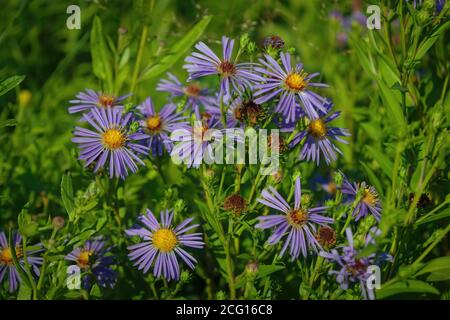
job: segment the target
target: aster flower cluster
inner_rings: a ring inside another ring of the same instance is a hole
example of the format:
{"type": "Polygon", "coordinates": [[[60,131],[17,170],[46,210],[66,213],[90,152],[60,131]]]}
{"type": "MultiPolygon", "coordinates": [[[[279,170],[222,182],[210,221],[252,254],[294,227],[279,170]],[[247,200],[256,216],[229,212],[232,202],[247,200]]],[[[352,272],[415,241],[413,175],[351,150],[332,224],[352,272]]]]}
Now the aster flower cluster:
{"type": "MultiPolygon", "coordinates": [[[[250,62],[240,61],[246,45],[241,45],[235,53],[235,40],[223,36],[220,55],[203,42],[196,43],[193,51],[185,60],[184,68],[188,74],[186,81],[182,81],[173,73],[167,73],[167,78],[159,81],[156,90],[168,94],[167,104],[157,106],[149,96],[139,104],[125,103],[130,95],[116,96],[87,89],[77,94],[76,99],[70,101],[69,113],[83,113],[80,123],[75,127],[73,141],[80,149],[79,159],[95,173],[105,170],[110,178],[124,178],[146,164],[146,156],[161,157],[166,153],[183,163],[189,168],[199,168],[202,163],[213,161],[216,143],[224,134],[238,143],[244,143],[234,130],[252,128],[278,128],[285,135],[280,142],[280,151],[299,149],[299,161],[331,165],[342,152],[335,142],[346,144],[350,134],[347,129],[336,127],[330,124],[340,116],[340,111],[335,111],[333,102],[321,93],[329,86],[323,82],[318,72],[309,73],[302,63],[297,62],[291,50],[285,50],[285,41],[273,35],[263,42],[265,53],[250,62]],[[209,89],[202,81],[218,79],[217,90],[209,89]]],[[[269,246],[281,246],[277,256],[281,258],[288,252],[292,261],[320,254],[341,266],[338,282],[344,284],[365,279],[366,274],[358,269],[360,264],[368,265],[371,260],[357,260],[351,243],[343,255],[338,255],[335,247],[338,242],[336,228],[339,223],[327,205],[311,205],[308,194],[302,195],[301,179],[298,175],[292,183],[293,204],[271,185],[264,188],[253,206],[243,194],[236,192],[225,198],[221,208],[234,219],[242,219],[259,204],[278,213],[260,215],[254,227],[260,231],[271,228],[272,232],[267,241],[269,246]],[[356,273],[347,273],[350,265],[356,273]]],[[[155,278],[162,278],[168,281],[180,281],[183,264],[193,270],[197,261],[190,249],[202,249],[205,245],[202,233],[191,231],[200,225],[192,224],[193,218],[178,221],[173,209],[163,209],[158,218],[149,208],[138,217],[135,225],[125,230],[128,240],[128,258],[142,274],[152,273],[155,278]]],[[[99,237],[87,241],[66,255],[66,260],[81,269],[83,288],[87,290],[95,283],[102,287],[114,287],[118,280],[117,261],[112,249],[103,238],[99,237]]],[[[342,185],[334,185],[334,193],[341,192],[353,206],[353,211],[346,216],[358,221],[372,214],[378,222],[381,217],[381,204],[376,190],[364,182],[354,183],[345,179],[342,185]]]]}

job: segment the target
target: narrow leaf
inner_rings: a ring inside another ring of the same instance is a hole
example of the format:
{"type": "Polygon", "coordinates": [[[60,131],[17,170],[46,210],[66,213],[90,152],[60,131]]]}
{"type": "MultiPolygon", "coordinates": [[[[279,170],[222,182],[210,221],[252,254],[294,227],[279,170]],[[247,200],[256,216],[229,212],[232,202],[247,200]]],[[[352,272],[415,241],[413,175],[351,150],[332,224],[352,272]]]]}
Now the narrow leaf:
{"type": "Polygon", "coordinates": [[[164,73],[178,61],[182,57],[186,54],[200,37],[203,33],[207,26],[211,20],[212,16],[205,16],[181,39],[164,55],[162,59],[152,66],[145,71],[141,79],[142,80],[146,80],[157,77],[164,73]]]}
{"type": "Polygon", "coordinates": [[[14,88],[22,82],[25,78],[25,76],[13,76],[6,79],[0,81],[0,96],[4,95],[5,94],[9,91],[14,88]]]}

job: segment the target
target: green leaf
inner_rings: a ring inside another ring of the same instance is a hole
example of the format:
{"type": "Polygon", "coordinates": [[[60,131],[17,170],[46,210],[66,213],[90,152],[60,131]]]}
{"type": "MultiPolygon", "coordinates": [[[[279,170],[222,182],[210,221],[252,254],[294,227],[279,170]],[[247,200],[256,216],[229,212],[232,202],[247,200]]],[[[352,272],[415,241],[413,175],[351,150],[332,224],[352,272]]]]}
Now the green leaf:
{"type": "Polygon", "coordinates": [[[439,291],[436,288],[425,282],[417,280],[406,280],[402,281],[398,281],[388,285],[384,286],[382,284],[381,289],[376,291],[377,299],[385,299],[385,298],[404,293],[427,293],[432,294],[439,295],[439,291]]]}
{"type": "Polygon", "coordinates": [[[16,121],[18,120],[12,119],[8,119],[6,120],[0,121],[0,128],[1,128],[9,126],[16,126],[18,122],[16,121]]]}
{"type": "Polygon", "coordinates": [[[444,281],[450,279],[450,257],[444,256],[446,257],[440,257],[432,260],[425,265],[420,271],[416,273],[416,277],[424,274],[431,273],[427,278],[428,281],[444,281]]]}
{"type": "Polygon", "coordinates": [[[440,212],[435,214],[432,214],[426,217],[427,218],[420,219],[414,224],[419,225],[442,219],[450,217],[450,207],[449,207],[447,208],[446,208],[440,212]]]}
{"type": "Polygon", "coordinates": [[[107,87],[107,91],[111,91],[113,87],[113,83],[112,70],[110,62],[112,61],[110,55],[103,33],[101,20],[97,15],[94,19],[90,37],[90,41],[92,61],[93,71],[96,76],[101,79],[105,81],[107,87]]]}
{"type": "Polygon", "coordinates": [[[90,296],[97,298],[101,298],[102,294],[100,287],[96,284],[94,284],[91,289],[90,292],[90,296]]]}
{"type": "Polygon", "coordinates": [[[141,80],[146,80],[154,78],[159,76],[165,72],[177,62],[180,58],[184,56],[201,36],[211,20],[212,16],[205,16],[180,40],[176,42],[176,43],[169,51],[164,54],[163,58],[154,65],[147,69],[142,76],[141,80]]]}
{"type": "Polygon", "coordinates": [[[423,57],[428,51],[436,42],[443,33],[450,25],[450,21],[447,21],[447,22],[441,25],[432,33],[430,37],[429,37],[423,42],[420,45],[415,56],[416,61],[417,60],[421,60],[423,57]]]}
{"type": "Polygon", "coordinates": [[[90,237],[96,233],[96,230],[92,229],[89,229],[82,232],[76,236],[72,238],[71,239],[67,244],[66,247],[76,244],[84,242],[90,238],[90,237]]]}
{"type": "Polygon", "coordinates": [[[351,44],[354,49],[360,63],[365,72],[369,74],[370,75],[374,76],[377,74],[375,66],[371,55],[366,53],[363,48],[360,44],[361,39],[359,37],[357,38],[351,38],[351,44]]]}
{"type": "Polygon", "coordinates": [[[23,235],[29,237],[33,236],[34,235],[38,232],[38,226],[37,222],[33,221],[32,221],[31,217],[28,213],[29,202],[23,208],[19,214],[18,217],[18,222],[19,232],[23,235]]]}
{"type": "Polygon", "coordinates": [[[360,164],[364,169],[369,179],[370,183],[370,185],[371,183],[380,194],[385,189],[383,189],[380,181],[375,173],[362,161],[360,161],[360,164]]]}
{"type": "Polygon", "coordinates": [[[74,194],[73,190],[72,181],[70,174],[66,174],[62,177],[61,186],[61,196],[63,204],[69,216],[70,221],[74,220],[75,203],[74,202],[74,194]]]}
{"type": "Polygon", "coordinates": [[[285,268],[285,266],[279,265],[260,265],[258,269],[258,274],[257,279],[266,277],[271,274],[277,271],[281,270],[285,268]]]}
{"type": "Polygon", "coordinates": [[[374,158],[382,170],[386,175],[387,177],[391,178],[391,176],[393,172],[393,166],[392,162],[386,155],[386,153],[379,150],[374,150],[376,149],[369,145],[366,145],[365,147],[370,155],[374,158]]]}
{"type": "Polygon", "coordinates": [[[17,300],[31,300],[32,294],[32,289],[23,283],[21,283],[17,297],[17,300]]]}
{"type": "Polygon", "coordinates": [[[9,91],[14,88],[22,82],[25,78],[25,76],[13,76],[11,77],[10,77],[0,81],[0,96],[1,96],[5,94],[9,91]]]}
{"type": "Polygon", "coordinates": [[[386,109],[387,116],[391,123],[391,127],[396,130],[393,130],[400,135],[403,135],[407,127],[406,121],[404,117],[401,105],[401,101],[400,92],[394,89],[389,88],[387,84],[383,80],[379,80],[378,84],[383,103],[386,109]]]}
{"type": "MultiPolygon", "coordinates": [[[[285,268],[285,266],[281,265],[259,265],[258,268],[258,272],[255,278],[253,279],[261,279],[267,277],[271,274],[285,268]]],[[[236,287],[238,289],[245,285],[247,279],[245,274],[241,274],[243,275],[237,278],[236,287]]]]}

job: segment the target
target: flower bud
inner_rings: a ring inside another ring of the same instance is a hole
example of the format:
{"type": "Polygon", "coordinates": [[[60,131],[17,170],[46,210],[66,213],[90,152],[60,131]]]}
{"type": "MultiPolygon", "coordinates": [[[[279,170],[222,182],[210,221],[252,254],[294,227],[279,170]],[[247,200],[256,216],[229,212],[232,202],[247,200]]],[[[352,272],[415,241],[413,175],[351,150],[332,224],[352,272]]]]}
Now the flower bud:
{"type": "Polygon", "coordinates": [[[65,224],[65,219],[61,216],[55,216],[52,220],[52,224],[53,228],[58,230],[63,228],[65,224]]]}

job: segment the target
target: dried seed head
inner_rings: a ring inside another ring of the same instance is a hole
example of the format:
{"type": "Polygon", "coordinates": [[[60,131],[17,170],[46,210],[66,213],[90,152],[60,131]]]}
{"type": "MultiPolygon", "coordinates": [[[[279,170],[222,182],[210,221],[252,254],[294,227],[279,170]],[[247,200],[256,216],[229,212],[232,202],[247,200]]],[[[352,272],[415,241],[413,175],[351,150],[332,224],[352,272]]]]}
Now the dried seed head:
{"type": "Polygon", "coordinates": [[[324,226],[325,227],[320,227],[316,235],[316,238],[320,245],[326,248],[334,247],[336,243],[336,233],[334,229],[333,228],[324,226]]]}
{"type": "Polygon", "coordinates": [[[225,199],[223,206],[223,208],[227,211],[233,212],[234,214],[238,216],[242,213],[245,212],[247,206],[246,201],[241,195],[237,194],[232,194],[225,199]]]}
{"type": "Polygon", "coordinates": [[[275,35],[267,37],[266,37],[263,42],[264,47],[267,48],[271,47],[277,49],[281,49],[283,48],[285,44],[284,40],[280,37],[275,35]]]}

